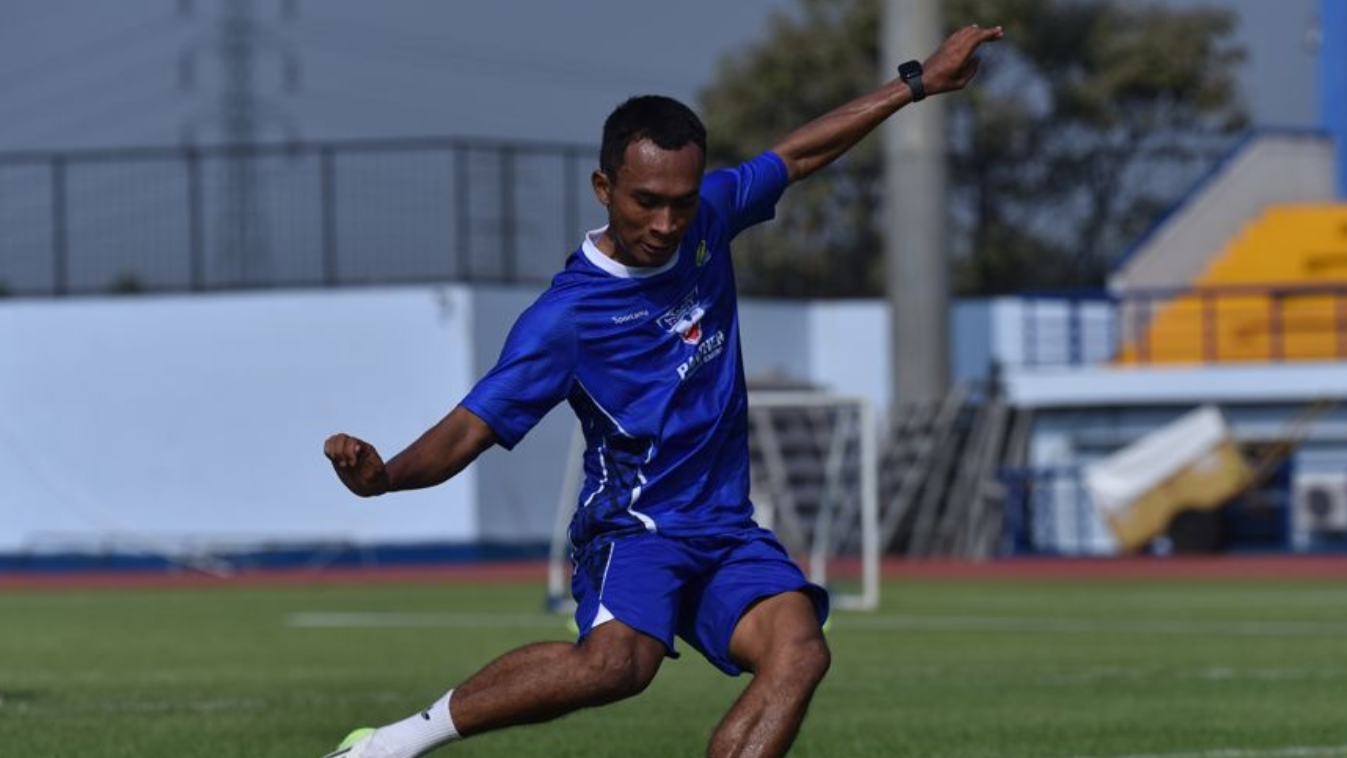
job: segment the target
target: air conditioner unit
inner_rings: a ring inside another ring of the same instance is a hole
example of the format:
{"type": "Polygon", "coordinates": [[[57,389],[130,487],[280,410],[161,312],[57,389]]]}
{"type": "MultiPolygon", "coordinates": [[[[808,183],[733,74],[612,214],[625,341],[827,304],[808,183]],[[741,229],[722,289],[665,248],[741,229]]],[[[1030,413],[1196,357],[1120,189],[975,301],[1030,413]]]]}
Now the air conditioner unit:
{"type": "Polygon", "coordinates": [[[1347,535],[1347,471],[1339,472],[1299,472],[1294,480],[1291,526],[1293,539],[1297,547],[1307,547],[1314,541],[1325,538],[1340,539],[1347,535]]]}

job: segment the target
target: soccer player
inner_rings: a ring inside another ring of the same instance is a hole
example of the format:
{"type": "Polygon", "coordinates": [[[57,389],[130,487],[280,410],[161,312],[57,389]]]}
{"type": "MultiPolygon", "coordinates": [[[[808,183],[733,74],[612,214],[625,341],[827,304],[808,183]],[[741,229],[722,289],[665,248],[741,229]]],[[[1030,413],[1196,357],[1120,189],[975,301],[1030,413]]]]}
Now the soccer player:
{"type": "Polygon", "coordinates": [[[729,243],[742,230],[771,218],[785,188],[826,166],[903,106],[930,95],[963,88],[978,71],[977,47],[1002,36],[1002,29],[970,26],[953,33],[923,64],[905,63],[898,78],[794,131],[772,149],[740,166],[704,175],[706,131],[691,110],[671,98],[633,97],[605,121],[599,168],[592,175],[593,191],[608,213],[608,226],[589,233],[544,294],[518,318],[497,364],[449,414],[386,464],[371,444],[343,433],[328,438],[323,449],[344,485],[360,497],[433,486],[451,478],[492,445],[512,448],[549,410],[564,399],[571,405],[586,435],[585,482],[570,530],[579,641],[532,644],[503,655],[418,714],[381,728],[356,730],[331,758],[414,758],[456,739],[515,725],[540,722],[635,695],[648,685],[680,637],[728,675],[750,672],[753,679],[713,733],[707,752],[711,757],[784,755],[795,737],[813,693],[830,666],[830,654],[820,630],[829,608],[825,591],[807,581],[771,533],[754,524],[748,494],[747,398],[739,345],[736,299],[729,243]]]}

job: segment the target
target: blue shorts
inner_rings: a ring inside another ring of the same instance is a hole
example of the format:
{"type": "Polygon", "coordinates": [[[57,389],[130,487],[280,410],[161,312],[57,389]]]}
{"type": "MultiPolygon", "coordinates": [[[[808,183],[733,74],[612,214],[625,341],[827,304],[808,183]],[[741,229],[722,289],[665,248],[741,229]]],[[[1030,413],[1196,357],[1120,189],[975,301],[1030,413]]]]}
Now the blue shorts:
{"type": "Polygon", "coordinates": [[[812,599],[821,625],[827,618],[829,603],[826,591],[808,581],[770,531],[755,527],[715,537],[670,538],[653,532],[594,542],[578,555],[571,589],[577,602],[576,621],[582,641],[594,627],[613,618],[664,643],[670,657],[677,657],[673,637],[681,637],[725,673],[737,676],[742,670],[729,658],[730,639],[740,618],[757,600],[800,589],[812,599]]]}

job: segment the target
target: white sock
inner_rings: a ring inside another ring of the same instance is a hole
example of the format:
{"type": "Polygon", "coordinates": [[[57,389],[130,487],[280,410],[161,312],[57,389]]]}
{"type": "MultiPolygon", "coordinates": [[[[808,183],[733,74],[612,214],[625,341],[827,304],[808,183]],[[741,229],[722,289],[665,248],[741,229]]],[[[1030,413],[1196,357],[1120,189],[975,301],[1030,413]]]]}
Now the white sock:
{"type": "Polygon", "coordinates": [[[454,690],[452,689],[425,710],[401,721],[378,728],[367,746],[364,754],[365,758],[416,758],[440,746],[461,739],[449,712],[449,702],[454,690]]]}

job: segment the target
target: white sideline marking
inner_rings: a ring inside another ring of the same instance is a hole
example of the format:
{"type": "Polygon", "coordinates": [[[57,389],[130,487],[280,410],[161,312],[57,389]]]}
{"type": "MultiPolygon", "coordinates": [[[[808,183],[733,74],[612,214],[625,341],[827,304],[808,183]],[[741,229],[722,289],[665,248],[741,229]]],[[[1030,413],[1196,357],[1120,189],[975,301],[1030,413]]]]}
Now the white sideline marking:
{"type": "Polygon", "coordinates": [[[1276,637],[1342,637],[1347,636],[1347,623],[1279,621],[1200,621],[1176,619],[1147,619],[1135,618],[1101,619],[983,616],[934,617],[886,615],[850,615],[838,619],[834,628],[842,630],[905,630],[971,632],[1022,632],[1064,634],[1189,635],[1276,637]]]}
{"type": "Polygon", "coordinates": [[[1220,682],[1235,681],[1271,682],[1276,681],[1322,681],[1342,679],[1347,671],[1340,668],[1271,668],[1267,667],[1245,668],[1230,666],[1216,666],[1188,669],[1171,666],[1134,666],[1130,667],[1110,666],[1075,666],[1064,672],[1051,674],[1038,679],[1039,684],[1071,686],[1097,682],[1125,681],[1191,680],[1220,682]]]}
{"type": "Polygon", "coordinates": [[[555,629],[564,626],[564,617],[547,614],[431,613],[397,612],[299,612],[286,616],[286,625],[293,627],[326,628],[398,628],[421,627],[452,628],[518,628],[522,627],[555,629]]]}
{"type": "MultiPolygon", "coordinates": [[[[110,713],[217,713],[245,712],[268,710],[277,706],[277,702],[256,698],[224,698],[199,700],[104,700],[95,706],[98,711],[110,713]]],[[[407,693],[397,692],[372,692],[368,693],[349,693],[335,697],[338,702],[389,703],[405,699],[407,693]]],[[[312,696],[286,699],[288,703],[318,704],[327,705],[335,701],[333,696],[325,695],[320,698],[312,696]]]]}
{"type": "MultiPolygon", "coordinates": [[[[1193,752],[1152,754],[1136,754],[1120,756],[1110,756],[1106,758],[1320,758],[1331,756],[1347,755],[1347,745],[1335,746],[1291,746],[1280,748],[1254,749],[1217,749],[1193,752]]],[[[1070,758],[1104,758],[1100,756],[1073,756],[1070,758]]]]}
{"type": "Polygon", "coordinates": [[[265,710],[269,706],[266,701],[254,698],[227,698],[206,700],[156,700],[106,701],[100,704],[99,710],[114,713],[158,713],[181,712],[203,713],[255,711],[265,710]]]}
{"type": "MultiPolygon", "coordinates": [[[[904,630],[985,633],[1016,633],[1220,636],[1287,637],[1347,637],[1347,623],[1283,621],[1207,621],[1131,618],[1105,619],[990,616],[917,616],[848,614],[836,619],[833,629],[843,631],[904,630]]],[[[286,626],[311,628],[410,627],[467,628],[555,628],[565,623],[562,616],[539,613],[430,613],[408,612],[299,612],[286,616],[286,626]]]]}

